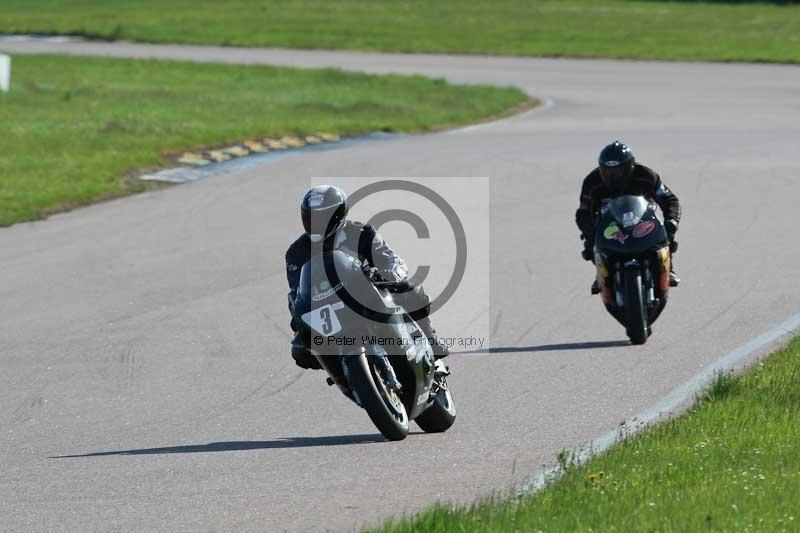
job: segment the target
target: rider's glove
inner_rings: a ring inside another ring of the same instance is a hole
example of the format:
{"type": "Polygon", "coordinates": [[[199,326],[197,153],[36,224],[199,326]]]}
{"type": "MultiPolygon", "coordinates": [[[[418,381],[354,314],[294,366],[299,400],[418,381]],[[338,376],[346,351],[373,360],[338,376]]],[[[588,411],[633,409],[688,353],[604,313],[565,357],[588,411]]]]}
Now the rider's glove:
{"type": "Polygon", "coordinates": [[[382,269],[377,271],[377,275],[382,281],[389,282],[398,283],[404,280],[397,271],[393,269],[382,269]]]}
{"type": "Polygon", "coordinates": [[[677,231],[678,227],[678,222],[672,219],[668,219],[664,221],[664,226],[668,236],[670,243],[670,252],[675,253],[678,248],[678,244],[675,240],[675,235],[677,231]]]}
{"type": "Polygon", "coordinates": [[[370,263],[363,263],[361,268],[364,273],[370,281],[379,281],[380,279],[378,273],[378,269],[368,264],[370,263]]]}
{"type": "Polygon", "coordinates": [[[593,246],[594,245],[585,240],[584,248],[581,253],[582,258],[587,261],[594,261],[594,255],[593,246]]]}

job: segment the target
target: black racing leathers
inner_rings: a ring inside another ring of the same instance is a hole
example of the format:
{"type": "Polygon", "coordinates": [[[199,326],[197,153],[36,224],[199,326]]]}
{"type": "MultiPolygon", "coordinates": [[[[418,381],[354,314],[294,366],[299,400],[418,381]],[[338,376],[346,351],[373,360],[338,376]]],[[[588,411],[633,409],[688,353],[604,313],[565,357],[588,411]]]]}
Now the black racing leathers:
{"type": "MultiPolygon", "coordinates": [[[[386,281],[406,282],[407,274],[407,268],[405,263],[383,239],[374,227],[351,221],[347,221],[345,225],[335,236],[336,241],[335,248],[347,250],[361,261],[377,269],[379,277],[386,281]]],[[[286,253],[286,263],[287,279],[289,286],[289,302],[290,308],[295,299],[300,280],[301,267],[310,259],[311,251],[311,242],[309,236],[304,233],[292,243],[286,253]]]]}
{"type": "Polygon", "coordinates": [[[615,193],[608,189],[602,182],[599,169],[595,169],[584,179],[581,191],[580,204],[575,216],[576,223],[585,241],[585,248],[584,257],[588,259],[594,244],[595,224],[603,200],[624,194],[640,195],[653,200],[659,205],[663,213],[670,240],[674,242],[674,237],[681,215],[681,207],[677,197],[662,181],[657,173],[644,165],[636,164],[633,171],[633,178],[629,189],[620,193],[615,193]]]}
{"type": "MultiPolygon", "coordinates": [[[[367,267],[376,269],[377,276],[382,280],[395,283],[391,290],[395,301],[404,307],[416,321],[433,346],[434,354],[437,358],[445,357],[448,353],[446,346],[436,342],[436,333],[430,321],[430,298],[421,287],[409,283],[406,264],[382,238],[374,227],[356,222],[347,221],[344,227],[336,234],[334,248],[346,250],[356,257],[367,267]]],[[[289,286],[288,299],[291,312],[300,281],[301,268],[310,258],[312,246],[308,236],[304,233],[287,249],[286,258],[287,279],[289,286]]],[[[316,358],[307,350],[307,341],[297,334],[292,344],[292,355],[298,365],[304,368],[320,368],[316,358]]],[[[298,332],[298,325],[292,320],[291,326],[294,331],[298,332]]]]}

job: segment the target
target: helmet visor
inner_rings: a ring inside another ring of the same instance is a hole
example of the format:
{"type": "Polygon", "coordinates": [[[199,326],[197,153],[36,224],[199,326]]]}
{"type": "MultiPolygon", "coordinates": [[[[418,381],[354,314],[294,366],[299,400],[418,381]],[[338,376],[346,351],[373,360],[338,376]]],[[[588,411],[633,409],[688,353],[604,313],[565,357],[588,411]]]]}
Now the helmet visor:
{"type": "Polygon", "coordinates": [[[345,209],[343,205],[334,205],[326,208],[320,208],[308,210],[304,210],[302,214],[302,220],[304,228],[307,234],[312,235],[317,235],[321,237],[326,237],[335,232],[340,226],[344,217],[345,209]]]}

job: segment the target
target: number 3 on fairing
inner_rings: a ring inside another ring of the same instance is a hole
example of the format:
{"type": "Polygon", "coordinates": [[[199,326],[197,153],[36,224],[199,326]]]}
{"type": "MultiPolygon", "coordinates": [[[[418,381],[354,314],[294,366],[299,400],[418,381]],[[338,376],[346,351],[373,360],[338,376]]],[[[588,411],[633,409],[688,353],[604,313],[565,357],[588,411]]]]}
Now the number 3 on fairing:
{"type": "Polygon", "coordinates": [[[320,307],[302,315],[302,320],[318,333],[325,335],[330,335],[338,333],[342,328],[341,324],[337,316],[335,310],[344,307],[342,302],[338,302],[335,304],[331,304],[320,307]]]}
{"type": "Polygon", "coordinates": [[[321,309],[320,309],[319,313],[322,320],[322,329],[324,334],[330,334],[331,330],[332,330],[331,317],[330,309],[326,307],[321,309]]]}

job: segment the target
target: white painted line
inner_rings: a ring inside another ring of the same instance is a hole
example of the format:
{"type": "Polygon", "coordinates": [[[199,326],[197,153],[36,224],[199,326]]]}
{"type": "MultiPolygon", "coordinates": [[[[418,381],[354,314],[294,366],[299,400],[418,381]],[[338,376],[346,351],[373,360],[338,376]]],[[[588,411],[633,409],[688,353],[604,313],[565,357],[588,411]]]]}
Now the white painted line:
{"type": "MultiPolygon", "coordinates": [[[[546,111],[556,106],[553,99],[549,98],[542,98],[540,104],[520,114],[517,114],[502,118],[498,120],[493,120],[463,127],[450,129],[442,132],[435,132],[434,135],[449,135],[465,133],[508,122],[513,121],[520,120],[530,115],[546,111]]],[[[532,94],[531,97],[536,98],[532,94]]]]}
{"type": "Polygon", "coordinates": [[[7,55],[0,54],[0,91],[4,92],[8,92],[10,87],[11,73],[11,57],[7,55]]]}
{"type": "MultiPolygon", "coordinates": [[[[694,398],[695,394],[703,390],[713,379],[716,373],[732,370],[759,350],[775,342],[800,330],[800,312],[775,327],[715,361],[687,382],[672,391],[658,403],[624,423],[626,435],[635,433],[660,419],[664,415],[674,414],[679,407],[694,398]]],[[[619,428],[608,432],[592,441],[591,445],[577,453],[575,459],[582,464],[593,455],[603,452],[616,443],[619,433],[619,428]]],[[[561,473],[559,467],[554,467],[538,473],[518,490],[518,495],[528,494],[543,489],[549,481],[559,477],[561,473]]]]}
{"type": "Polygon", "coordinates": [[[401,137],[405,134],[376,132],[356,137],[344,138],[336,142],[326,142],[315,144],[307,144],[301,147],[283,150],[273,150],[262,153],[253,153],[240,157],[234,157],[224,161],[211,163],[207,165],[194,167],[182,166],[174,167],[139,176],[138,179],[150,181],[159,181],[175,183],[183,183],[197,181],[211,177],[261,165],[281,159],[294,156],[308,152],[313,152],[345,149],[357,143],[373,141],[384,141],[401,137]]]}
{"type": "Polygon", "coordinates": [[[0,42],[46,42],[59,43],[84,41],[86,39],[75,36],[60,36],[38,35],[12,35],[4,34],[0,36],[0,42]]]}
{"type": "MultiPolygon", "coordinates": [[[[245,156],[234,158],[219,162],[213,162],[206,166],[190,167],[182,166],[170,168],[139,176],[139,179],[147,181],[158,181],[174,183],[184,183],[196,181],[210,177],[214,175],[229,172],[234,169],[259,164],[276,159],[282,155],[299,153],[306,150],[321,149],[339,149],[347,147],[356,142],[368,140],[378,140],[396,138],[404,134],[388,134],[381,132],[374,132],[363,136],[346,139],[341,139],[335,142],[307,143],[290,150],[279,153],[273,150],[265,153],[251,153],[245,156]],[[233,165],[238,162],[238,166],[233,165]]],[[[440,132],[428,133],[432,135],[443,135],[458,134],[517,120],[521,120],[532,114],[546,111],[554,107],[556,103],[550,98],[541,98],[541,104],[525,112],[500,119],[440,132]]],[[[227,149],[219,149],[223,152],[227,149]]]]}

